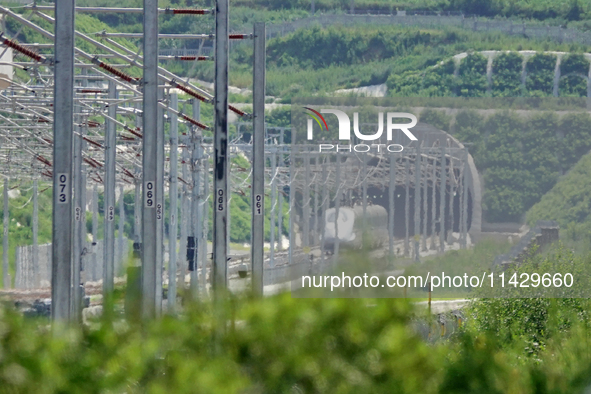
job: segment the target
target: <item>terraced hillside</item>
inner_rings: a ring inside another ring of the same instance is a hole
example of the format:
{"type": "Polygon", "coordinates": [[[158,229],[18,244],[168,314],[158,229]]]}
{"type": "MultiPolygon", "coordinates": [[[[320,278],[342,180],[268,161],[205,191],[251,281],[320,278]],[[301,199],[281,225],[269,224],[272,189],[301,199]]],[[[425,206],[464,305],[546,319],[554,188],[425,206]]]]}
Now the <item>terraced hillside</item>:
{"type": "Polygon", "coordinates": [[[494,51],[463,52],[422,71],[408,71],[399,75],[392,75],[388,80],[389,93],[394,96],[406,96],[411,95],[426,96],[495,97],[591,97],[591,54],[583,53],[520,51],[494,51]]]}
{"type": "MultiPolygon", "coordinates": [[[[364,14],[378,14],[395,13],[399,11],[405,11],[409,13],[421,12],[444,13],[463,13],[469,15],[477,15],[491,17],[508,17],[532,19],[550,21],[582,21],[589,17],[589,5],[587,1],[577,0],[563,1],[557,0],[392,0],[245,0],[231,0],[230,5],[235,8],[247,8],[253,10],[301,12],[342,12],[364,14]]],[[[87,3],[116,6],[136,6],[141,5],[141,0],[126,0],[117,2],[113,0],[102,0],[98,2],[93,0],[82,0],[78,2],[81,6],[87,3]]],[[[174,5],[185,5],[190,6],[201,5],[210,6],[214,4],[212,0],[178,0],[169,2],[174,5]]]]}
{"type": "MultiPolygon", "coordinates": [[[[420,115],[421,121],[429,123],[450,132],[461,141],[468,146],[484,183],[483,208],[486,220],[490,222],[518,222],[523,220],[524,213],[540,200],[544,194],[554,187],[562,174],[566,174],[591,148],[591,118],[585,110],[584,100],[575,100],[584,106],[577,111],[569,111],[539,110],[535,111],[485,110],[466,109],[453,112],[433,108],[424,110],[420,115]]],[[[532,221],[554,218],[537,217],[532,221]]],[[[485,103],[497,103],[501,100],[492,100],[485,103]]]]}
{"type": "MultiPolygon", "coordinates": [[[[453,28],[429,28],[393,26],[359,25],[352,26],[313,27],[268,40],[267,93],[289,104],[291,97],[315,94],[332,94],[335,90],[387,83],[390,96],[552,96],[557,90],[559,96],[587,96],[591,47],[511,36],[497,33],[474,32],[453,28]]],[[[497,134],[486,132],[498,120],[469,113],[458,115],[453,123],[436,109],[422,113],[421,117],[475,145],[471,150],[485,176],[487,218],[492,221],[516,220],[552,186],[559,175],[567,171],[582,154],[580,149],[588,149],[584,139],[577,151],[569,141],[589,132],[585,125],[590,124],[586,119],[570,119],[562,116],[553,120],[541,120],[539,124],[558,125],[554,130],[537,130],[540,135],[548,133],[559,139],[558,160],[543,161],[549,156],[547,151],[525,164],[524,159],[534,147],[522,146],[520,155],[511,161],[494,164],[483,153],[500,152],[512,137],[509,130],[499,130],[497,134]],[[523,166],[515,182],[528,187],[510,191],[510,182],[500,187],[509,175],[498,173],[505,164],[523,166]],[[504,210],[499,202],[504,198],[510,198],[509,209],[504,210]],[[504,142],[495,148],[492,141],[496,138],[504,142]]],[[[231,18],[233,29],[239,29],[261,19],[271,23],[293,20],[310,15],[310,2],[292,1],[236,0],[233,4],[231,18]]],[[[141,15],[77,15],[77,29],[89,35],[102,31],[141,32],[141,15]]],[[[252,49],[249,45],[237,45],[231,51],[231,85],[250,89],[252,81],[251,67],[252,49]]],[[[402,3],[381,1],[359,0],[353,3],[355,9],[399,9],[463,10],[459,2],[446,8],[442,3],[419,0],[402,3]]],[[[161,20],[161,31],[165,33],[207,33],[212,31],[211,21],[181,17],[172,20],[164,15],[161,20]]],[[[189,76],[211,81],[214,65],[205,63],[188,65],[170,62],[163,65],[183,77],[189,76]]],[[[315,2],[318,11],[345,12],[352,2],[320,0],[315,2]]],[[[39,35],[8,22],[8,29],[13,32],[20,31],[18,39],[24,42],[45,42],[39,35]]],[[[141,6],[141,1],[81,0],[77,5],[141,6]]],[[[160,7],[211,7],[212,1],[161,1],[160,7]]],[[[233,236],[234,241],[247,241],[248,220],[239,217],[235,224],[243,223],[233,236]]],[[[199,47],[199,41],[177,42],[162,40],[161,48],[199,47]]],[[[269,121],[281,126],[289,125],[289,113],[279,111],[269,117],[269,121]]],[[[118,40],[120,44],[136,52],[139,42],[118,40]]],[[[34,17],[35,22],[51,30],[53,26],[34,17]]],[[[211,112],[204,108],[201,115],[206,122],[211,116],[211,112]]],[[[18,77],[25,79],[32,77],[19,69],[18,77]]],[[[232,202],[241,206],[245,199],[236,197],[232,202]]],[[[533,2],[522,1],[514,4],[535,6],[533,2]]],[[[247,96],[235,96],[235,100],[249,101],[247,96]]],[[[139,75],[141,70],[129,69],[130,74],[139,75]]],[[[185,111],[189,115],[191,110],[188,105],[185,111]]]]}

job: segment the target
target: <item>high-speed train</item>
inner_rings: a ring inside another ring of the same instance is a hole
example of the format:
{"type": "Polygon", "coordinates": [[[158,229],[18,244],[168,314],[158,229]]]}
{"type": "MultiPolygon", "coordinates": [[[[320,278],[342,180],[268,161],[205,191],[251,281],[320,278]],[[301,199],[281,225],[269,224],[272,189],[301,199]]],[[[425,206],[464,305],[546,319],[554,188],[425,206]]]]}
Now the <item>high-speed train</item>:
{"type": "Polygon", "coordinates": [[[334,251],[335,244],[338,236],[339,244],[339,248],[349,248],[358,249],[362,247],[376,248],[384,246],[388,241],[388,214],[385,208],[379,205],[367,205],[365,211],[365,216],[363,206],[344,207],[340,207],[338,211],[338,219],[336,216],[336,208],[326,209],[323,238],[326,251],[334,251]]]}

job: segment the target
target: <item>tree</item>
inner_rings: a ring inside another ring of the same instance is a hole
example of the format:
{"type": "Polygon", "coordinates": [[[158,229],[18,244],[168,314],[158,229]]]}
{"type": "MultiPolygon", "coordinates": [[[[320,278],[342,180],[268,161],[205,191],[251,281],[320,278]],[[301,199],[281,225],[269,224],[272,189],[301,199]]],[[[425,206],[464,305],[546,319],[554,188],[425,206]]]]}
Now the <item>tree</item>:
{"type": "Polygon", "coordinates": [[[566,15],[566,19],[570,21],[578,21],[582,19],[584,12],[583,7],[580,5],[579,0],[572,0],[569,9],[568,13],[566,15]]]}

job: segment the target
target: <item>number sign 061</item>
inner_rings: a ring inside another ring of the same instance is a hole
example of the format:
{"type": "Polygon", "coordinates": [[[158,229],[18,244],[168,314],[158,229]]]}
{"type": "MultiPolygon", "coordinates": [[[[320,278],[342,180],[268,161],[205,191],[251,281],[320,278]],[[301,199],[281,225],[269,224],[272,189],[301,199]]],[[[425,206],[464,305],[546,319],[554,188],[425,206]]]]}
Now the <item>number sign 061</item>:
{"type": "Polygon", "coordinates": [[[255,195],[254,210],[254,214],[258,216],[263,214],[263,199],[261,194],[257,194],[255,195]]]}

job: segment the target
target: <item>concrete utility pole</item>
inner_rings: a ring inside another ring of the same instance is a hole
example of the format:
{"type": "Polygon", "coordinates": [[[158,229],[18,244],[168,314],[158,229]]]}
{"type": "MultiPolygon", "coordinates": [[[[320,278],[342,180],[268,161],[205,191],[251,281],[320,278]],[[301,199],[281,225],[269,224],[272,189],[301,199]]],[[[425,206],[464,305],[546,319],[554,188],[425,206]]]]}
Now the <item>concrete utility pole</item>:
{"type": "Polygon", "coordinates": [[[442,145],[441,153],[441,157],[440,192],[440,200],[439,229],[439,250],[442,254],[445,250],[445,232],[446,226],[445,222],[446,217],[445,212],[446,202],[447,186],[446,171],[447,173],[446,154],[446,147],[442,145]]]}
{"type": "Polygon", "coordinates": [[[252,292],[259,296],[263,296],[263,275],[265,259],[264,255],[265,227],[265,60],[265,23],[254,23],[254,46],[252,88],[253,103],[252,148],[252,178],[251,201],[252,217],[250,227],[251,238],[250,259],[252,274],[252,292]]]}
{"type": "Polygon", "coordinates": [[[123,185],[120,185],[119,211],[118,238],[118,248],[119,252],[116,267],[116,275],[119,274],[119,275],[123,272],[124,256],[123,252],[124,250],[125,236],[124,238],[125,220],[125,210],[124,193],[124,189],[123,185]]]}
{"type": "Polygon", "coordinates": [[[450,189],[449,196],[450,194],[449,205],[449,213],[448,213],[450,220],[449,230],[447,240],[448,245],[453,245],[453,232],[455,231],[454,226],[454,209],[456,190],[456,183],[454,167],[454,162],[453,149],[450,153],[450,166],[449,170],[450,182],[450,189]]]}
{"type": "MultiPolygon", "coordinates": [[[[201,268],[205,267],[207,261],[201,258],[200,252],[203,247],[207,251],[207,240],[204,242],[202,238],[203,226],[203,209],[201,189],[201,161],[203,158],[203,150],[201,147],[203,140],[203,136],[200,128],[194,127],[191,138],[192,142],[192,154],[191,167],[193,179],[193,184],[191,202],[191,225],[189,231],[194,240],[193,269],[191,272],[191,294],[196,298],[199,294],[199,261],[201,261],[201,268]]],[[[197,100],[193,100],[193,119],[197,120],[201,120],[201,103],[197,100]]],[[[203,292],[205,292],[205,286],[203,286],[203,292]]],[[[202,271],[202,276],[206,273],[202,271]]]]}
{"type": "MultiPolygon", "coordinates": [[[[157,123],[156,146],[157,146],[156,165],[156,234],[155,242],[156,246],[156,316],[160,315],[162,311],[162,284],[164,260],[164,162],[165,158],[164,153],[164,111],[162,107],[158,106],[157,113],[158,118],[157,123]]],[[[164,100],[164,89],[158,88],[158,100],[164,100]]]]}
{"type": "MultiPolygon", "coordinates": [[[[173,312],[176,305],[176,296],[177,292],[176,287],[177,265],[177,239],[178,205],[178,118],[175,112],[170,112],[170,182],[169,191],[170,207],[169,240],[168,291],[168,311],[173,312]]],[[[174,110],[178,110],[178,98],[176,93],[170,94],[170,107],[174,110]]]]}
{"type": "Polygon", "coordinates": [[[295,222],[294,218],[295,206],[295,202],[293,196],[291,185],[293,185],[295,178],[295,168],[294,163],[296,155],[293,143],[294,143],[294,135],[292,135],[292,147],[290,164],[290,172],[289,195],[289,216],[288,220],[289,230],[289,239],[288,260],[289,264],[293,264],[293,252],[295,245],[295,234],[294,230],[295,222]]]}
{"type": "MultiPolygon", "coordinates": [[[[194,127],[191,133],[191,139],[192,155],[191,164],[193,187],[192,186],[191,209],[191,218],[190,222],[189,233],[193,238],[194,246],[193,261],[190,273],[190,285],[191,295],[196,298],[199,292],[199,252],[202,247],[207,247],[206,243],[201,242],[200,237],[202,229],[202,215],[200,214],[201,186],[201,167],[202,151],[201,147],[202,139],[202,134],[200,129],[194,127]]],[[[197,99],[192,101],[193,119],[200,120],[200,103],[197,99]]]]}
{"type": "MultiPolygon", "coordinates": [[[[74,138],[74,170],[73,174],[74,188],[74,228],[73,251],[72,276],[71,313],[72,321],[81,321],[82,298],[80,291],[81,277],[80,273],[81,267],[81,257],[84,239],[82,235],[83,230],[82,225],[82,190],[85,186],[82,182],[82,138],[77,135],[74,138]]],[[[80,112],[77,108],[75,112],[80,112]]],[[[77,129],[80,133],[80,128],[77,129]]]]}
{"type": "MultiPolygon", "coordinates": [[[[232,216],[231,214],[232,208],[231,204],[232,196],[231,192],[232,190],[232,180],[231,176],[232,164],[228,156],[228,164],[226,172],[227,182],[227,188],[228,194],[227,203],[228,207],[227,212],[226,233],[227,247],[227,255],[230,256],[230,252],[231,234],[230,230],[231,228],[231,220],[232,216]]],[[[231,259],[229,256],[227,260],[231,259]]]]}
{"type": "Polygon", "coordinates": [[[3,193],[3,285],[4,289],[10,288],[9,264],[8,263],[8,247],[9,249],[8,238],[9,216],[8,195],[8,191],[9,185],[8,178],[5,178],[4,182],[3,193]]]}
{"type": "Polygon", "coordinates": [[[53,203],[52,238],[52,320],[57,321],[66,321],[70,319],[70,294],[72,282],[72,161],[73,126],[74,59],[74,47],[75,35],[74,30],[75,8],[75,0],[61,0],[55,3],[55,35],[54,39],[55,57],[54,94],[54,139],[53,162],[53,203]]]}
{"type": "MultiPolygon", "coordinates": [[[[207,199],[204,199],[202,206],[202,215],[203,219],[202,228],[202,244],[203,246],[200,251],[201,261],[201,287],[205,293],[206,287],[206,277],[207,271],[206,267],[207,263],[207,244],[209,227],[208,220],[208,212],[209,204],[207,199]]],[[[204,192],[204,196],[210,196],[209,185],[209,161],[207,156],[204,159],[203,177],[204,185],[203,184],[204,192]]]]}
{"type": "Polygon", "coordinates": [[[180,230],[179,255],[181,271],[179,286],[184,289],[185,279],[185,273],[187,269],[186,264],[187,242],[189,217],[189,190],[187,186],[189,179],[188,164],[190,161],[189,147],[190,143],[190,139],[189,135],[183,135],[181,142],[183,143],[184,147],[181,154],[181,174],[182,178],[185,182],[182,185],[181,200],[180,230]]]}
{"type": "MultiPolygon", "coordinates": [[[[302,203],[302,212],[303,216],[302,225],[302,246],[306,247],[310,246],[310,178],[310,154],[306,151],[304,154],[304,187],[302,203]]],[[[275,176],[275,166],[273,165],[273,176],[275,176]]],[[[276,162],[273,160],[273,164],[276,162]]],[[[274,201],[270,202],[273,203],[274,201]]]]}
{"type": "MultiPolygon", "coordinates": [[[[313,232],[314,230],[313,244],[318,245],[320,241],[320,228],[319,217],[318,213],[320,212],[319,201],[319,183],[317,179],[318,175],[319,174],[315,174],[313,183],[314,185],[314,191],[313,189],[314,196],[313,221],[314,225],[313,232]]],[[[279,229],[278,242],[279,246],[281,243],[281,236],[280,225],[278,223],[276,227],[272,227],[274,232],[277,228],[279,229]]],[[[314,164],[317,168],[320,156],[321,155],[316,154],[312,156],[314,160],[314,164]]],[[[278,211],[281,212],[281,203],[277,202],[278,211]]],[[[278,197],[282,196],[280,192],[277,196],[278,197]]],[[[279,157],[281,158],[281,154],[279,157]]],[[[278,165],[281,166],[281,164],[278,165]]]]}
{"type": "Polygon", "coordinates": [[[142,207],[141,184],[141,180],[136,176],[134,183],[134,194],[135,192],[134,199],[134,243],[141,243],[141,211],[142,207]]]}
{"type": "Polygon", "coordinates": [[[33,264],[34,274],[34,283],[35,287],[39,287],[39,260],[38,237],[38,181],[36,177],[33,182],[33,215],[32,240],[33,244],[32,251],[33,264]]]}
{"type": "Polygon", "coordinates": [[[468,174],[469,166],[468,164],[469,156],[467,148],[464,148],[463,157],[464,162],[463,171],[462,184],[463,188],[462,197],[462,233],[461,237],[462,241],[461,248],[467,248],[468,221],[468,195],[469,191],[468,182],[468,174]]]}
{"type": "Polygon", "coordinates": [[[158,87],[158,0],[144,0],[144,33],[143,48],[144,58],[143,81],[143,155],[142,159],[143,169],[143,198],[142,231],[143,248],[142,253],[142,317],[147,318],[156,317],[157,263],[157,256],[156,235],[157,229],[156,206],[157,155],[158,87]]]}
{"type": "MultiPolygon", "coordinates": [[[[114,235],[115,229],[115,189],[116,175],[115,171],[116,159],[116,125],[111,119],[116,119],[117,107],[112,101],[108,108],[108,117],[105,123],[105,167],[104,190],[104,235],[103,244],[104,250],[103,255],[104,259],[103,274],[103,295],[105,298],[111,294],[114,288],[115,264],[115,255],[114,257],[115,243],[114,235]]],[[[116,85],[113,81],[109,81],[108,98],[114,101],[117,97],[116,85]]]]}
{"type": "Polygon", "coordinates": [[[404,255],[407,256],[409,255],[409,248],[410,226],[410,218],[409,220],[410,211],[410,159],[408,155],[405,160],[405,206],[404,204],[405,210],[405,232],[404,251],[404,255]]]}
{"type": "Polygon", "coordinates": [[[362,181],[362,201],[363,217],[362,221],[363,225],[362,234],[362,243],[364,244],[368,241],[366,236],[367,232],[367,202],[368,204],[367,197],[367,175],[366,177],[367,171],[367,153],[363,153],[359,156],[362,160],[362,174],[364,174],[364,177],[362,181]]]}
{"type": "MultiPolygon", "coordinates": [[[[283,236],[282,237],[283,219],[283,190],[280,190],[278,197],[278,208],[277,223],[278,239],[278,243],[277,250],[283,250],[283,246],[282,242],[283,236]]],[[[280,143],[279,152],[280,152],[278,166],[283,167],[285,166],[284,153],[283,154],[284,136],[284,130],[285,129],[281,128],[280,133],[280,140],[279,138],[280,143]]]]}
{"type": "Polygon", "coordinates": [[[271,184],[271,201],[270,224],[270,262],[271,266],[275,265],[274,255],[275,249],[275,223],[276,205],[277,183],[277,174],[276,151],[276,147],[272,145],[271,152],[271,175],[272,179],[271,184]]]}
{"type": "Polygon", "coordinates": [[[432,187],[431,202],[431,236],[430,249],[435,251],[436,247],[435,244],[436,222],[436,194],[437,176],[436,171],[437,173],[437,163],[435,159],[436,154],[434,152],[432,162],[432,172],[431,183],[432,187]]]}
{"type": "Polygon", "coordinates": [[[228,189],[227,169],[228,165],[228,86],[229,14],[229,0],[217,0],[216,5],[215,51],[215,80],[214,95],[215,105],[214,148],[214,219],[213,242],[213,265],[212,286],[215,291],[224,291],[227,287],[227,249],[228,189]]]}
{"type": "MultiPolygon", "coordinates": [[[[336,168],[335,183],[336,187],[335,194],[335,217],[334,221],[335,225],[335,240],[333,254],[333,259],[332,263],[333,267],[336,267],[338,260],[340,242],[339,235],[339,224],[338,226],[340,204],[342,195],[341,188],[341,178],[340,180],[341,172],[341,162],[340,157],[337,153],[336,158],[336,168]]],[[[307,218],[304,219],[307,220],[307,218]]]]}
{"type": "MultiPolygon", "coordinates": [[[[328,176],[327,165],[327,160],[326,156],[321,157],[322,167],[322,205],[321,203],[322,210],[321,219],[321,224],[320,228],[323,229],[326,222],[326,212],[329,207],[329,191],[327,186],[328,176]]],[[[326,269],[325,262],[325,239],[324,234],[320,237],[321,261],[321,273],[326,269]]]]}
{"type": "MultiPolygon", "coordinates": [[[[87,181],[88,177],[87,172],[87,167],[84,165],[82,165],[81,172],[81,181],[82,185],[81,206],[81,212],[80,216],[81,220],[81,230],[79,234],[80,238],[80,244],[82,249],[81,253],[80,262],[80,275],[86,271],[86,265],[88,249],[86,249],[87,243],[86,221],[87,193],[87,181]]],[[[86,282],[88,277],[86,272],[83,277],[80,277],[80,282],[86,282]]],[[[85,147],[85,143],[83,140],[82,143],[83,147],[85,147]]],[[[82,290],[79,294],[83,294],[82,290]]]]}
{"type": "Polygon", "coordinates": [[[389,163],[389,180],[388,189],[389,211],[388,221],[389,239],[389,255],[391,259],[394,255],[394,224],[395,202],[396,176],[396,160],[395,153],[391,153],[389,163]]]}
{"type": "MultiPolygon", "coordinates": [[[[310,211],[310,176],[311,178],[310,169],[310,155],[307,150],[303,155],[305,172],[304,170],[303,198],[302,203],[302,211],[303,215],[302,226],[302,247],[309,247],[309,227],[311,214],[310,211]]],[[[272,161],[273,166],[272,170],[273,178],[275,175],[275,160],[272,161]]]]}
{"type": "Polygon", "coordinates": [[[415,163],[415,177],[414,200],[414,239],[413,243],[414,257],[414,261],[420,261],[419,252],[420,224],[421,196],[421,147],[417,146],[416,150],[415,163]]]}
{"type": "Polygon", "coordinates": [[[428,160],[425,156],[425,164],[424,169],[425,167],[425,172],[422,182],[423,195],[422,196],[423,209],[422,222],[422,228],[421,247],[423,251],[427,251],[427,237],[428,205],[428,182],[429,178],[428,169],[429,169],[428,164],[428,160]]]}
{"type": "Polygon", "coordinates": [[[465,166],[463,162],[463,157],[461,162],[459,170],[458,187],[457,191],[458,197],[459,207],[458,211],[459,219],[458,225],[459,235],[459,240],[458,238],[460,248],[464,248],[464,241],[463,237],[464,233],[463,225],[464,221],[463,213],[464,193],[463,194],[464,188],[463,189],[464,182],[465,166]]]}
{"type": "Polygon", "coordinates": [[[93,251],[93,267],[92,280],[94,281],[99,279],[99,277],[102,277],[102,272],[99,272],[98,267],[98,257],[96,251],[96,245],[98,241],[98,189],[96,183],[93,188],[92,207],[92,229],[93,251]]]}
{"type": "MultiPolygon", "coordinates": [[[[135,190],[134,203],[134,242],[141,245],[142,225],[142,209],[143,205],[142,194],[142,181],[140,177],[142,172],[142,168],[138,165],[136,165],[134,177],[134,186],[135,190]]],[[[137,112],[135,118],[135,127],[143,127],[141,117],[137,112]]],[[[136,103],[136,109],[140,108],[141,103],[136,103]]]]}

